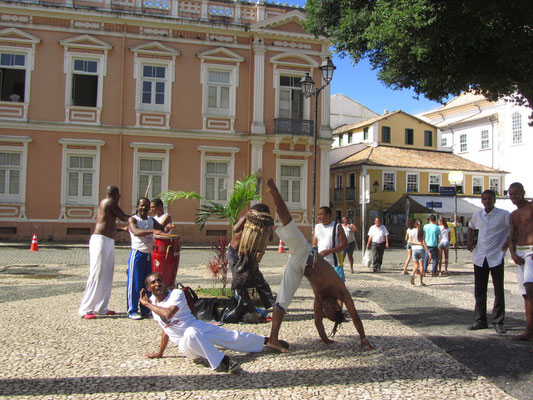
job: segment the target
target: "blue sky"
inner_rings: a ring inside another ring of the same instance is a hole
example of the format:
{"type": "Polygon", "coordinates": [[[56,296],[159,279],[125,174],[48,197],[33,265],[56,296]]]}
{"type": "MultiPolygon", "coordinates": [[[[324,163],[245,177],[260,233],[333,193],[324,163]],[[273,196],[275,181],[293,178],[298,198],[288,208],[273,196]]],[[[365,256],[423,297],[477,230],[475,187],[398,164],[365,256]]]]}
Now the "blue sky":
{"type": "MultiPolygon", "coordinates": [[[[390,112],[400,109],[411,114],[415,114],[433,109],[442,105],[438,102],[430,101],[421,95],[417,101],[415,92],[411,90],[394,90],[385,86],[382,82],[377,79],[375,71],[372,70],[368,60],[363,60],[354,66],[352,60],[347,56],[341,59],[338,55],[334,54],[333,61],[337,68],[334,74],[331,84],[331,94],[337,94],[341,93],[346,95],[381,115],[387,108],[390,112]]],[[[303,6],[306,0],[289,0],[287,4],[291,4],[303,6]]]]}

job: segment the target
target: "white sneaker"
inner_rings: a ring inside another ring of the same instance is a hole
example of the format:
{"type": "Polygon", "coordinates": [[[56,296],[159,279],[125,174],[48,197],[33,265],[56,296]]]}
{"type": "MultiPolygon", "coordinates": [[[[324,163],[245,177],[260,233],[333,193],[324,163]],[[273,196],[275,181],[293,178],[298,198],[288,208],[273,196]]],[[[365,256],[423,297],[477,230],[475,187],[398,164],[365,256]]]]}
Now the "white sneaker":
{"type": "Polygon", "coordinates": [[[133,313],[133,314],[128,315],[128,319],[129,318],[133,320],[141,320],[142,318],[142,316],[141,315],[137,313],[133,313]]]}

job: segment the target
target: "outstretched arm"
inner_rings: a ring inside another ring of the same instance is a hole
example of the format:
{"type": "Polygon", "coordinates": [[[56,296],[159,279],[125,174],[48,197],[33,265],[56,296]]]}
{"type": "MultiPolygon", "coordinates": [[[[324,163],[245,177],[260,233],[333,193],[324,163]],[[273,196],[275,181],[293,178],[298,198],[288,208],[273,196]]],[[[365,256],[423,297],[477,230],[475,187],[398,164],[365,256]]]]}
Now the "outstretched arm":
{"type": "Polygon", "coordinates": [[[327,344],[334,343],[334,341],[328,338],[323,324],[323,306],[321,301],[315,296],[314,303],[314,318],[315,326],[322,342],[327,344]]]}
{"type": "Polygon", "coordinates": [[[165,333],[163,329],[161,331],[161,338],[159,351],[156,353],[149,353],[142,355],[146,358],[161,358],[163,355],[168,343],[169,338],[167,334],[165,333]]]}
{"type": "Polygon", "coordinates": [[[272,178],[269,178],[267,182],[267,187],[268,187],[274,201],[279,219],[284,226],[288,224],[292,219],[291,215],[274,182],[272,178]]]}
{"type": "Polygon", "coordinates": [[[370,343],[366,337],[363,325],[353,302],[353,300],[346,289],[343,294],[342,299],[350,315],[354,325],[360,337],[361,342],[360,343],[360,348],[366,347],[369,349],[374,349],[374,346],[370,343]]]}

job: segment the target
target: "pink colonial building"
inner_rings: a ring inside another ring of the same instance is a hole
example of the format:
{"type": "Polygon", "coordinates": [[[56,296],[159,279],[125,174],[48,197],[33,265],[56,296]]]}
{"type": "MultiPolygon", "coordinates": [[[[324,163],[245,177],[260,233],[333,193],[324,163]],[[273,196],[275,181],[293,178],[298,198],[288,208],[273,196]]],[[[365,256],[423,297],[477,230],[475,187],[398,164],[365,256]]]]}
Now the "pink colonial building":
{"type": "MultiPolygon", "coordinates": [[[[94,224],[96,208],[108,185],[117,185],[121,192],[121,207],[127,212],[133,210],[138,197],[144,195],[150,182],[148,197],[152,198],[169,189],[199,192],[209,199],[225,202],[234,182],[253,171],[260,171],[264,182],[271,176],[277,182],[298,224],[310,233],[313,165],[313,100],[303,96],[297,82],[309,71],[315,82],[323,81],[318,66],[329,54],[329,41],[306,34],[302,26],[306,13],[299,8],[258,0],[254,2],[234,0],[94,0],[0,1],[0,240],[29,239],[34,232],[43,240],[87,240],[94,224]]],[[[210,221],[202,233],[195,228],[194,220],[199,201],[179,200],[169,210],[185,243],[209,243],[217,235],[231,232],[229,226],[216,220],[210,221]]],[[[329,91],[327,87],[319,97],[318,128],[317,206],[329,203],[329,155],[331,140],[329,121],[329,91]]]]}

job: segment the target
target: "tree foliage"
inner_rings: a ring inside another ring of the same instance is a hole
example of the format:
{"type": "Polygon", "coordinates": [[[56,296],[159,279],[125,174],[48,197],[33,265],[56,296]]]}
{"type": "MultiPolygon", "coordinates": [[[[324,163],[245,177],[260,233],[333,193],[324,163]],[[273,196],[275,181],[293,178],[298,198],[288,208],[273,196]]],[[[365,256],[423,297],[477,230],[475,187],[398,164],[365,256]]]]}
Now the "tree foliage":
{"type": "Polygon", "coordinates": [[[227,205],[209,200],[194,191],[187,192],[170,190],[161,194],[160,197],[166,205],[180,199],[195,199],[201,201],[199,209],[197,211],[195,224],[201,231],[209,218],[214,217],[220,220],[226,220],[231,224],[232,228],[236,223],[240,212],[252,201],[262,199],[257,190],[257,179],[254,173],[249,176],[245,176],[242,181],[236,181],[230,195],[229,200],[227,205]]]}
{"type": "Polygon", "coordinates": [[[307,0],[308,18],[306,24],[307,30],[316,35],[324,35],[330,38],[336,50],[342,54],[351,56],[355,63],[367,56],[382,82],[395,89],[410,88],[432,100],[441,101],[449,95],[458,95],[462,92],[472,90],[494,100],[504,96],[510,96],[525,104],[533,105],[533,1],[518,0],[307,0]]]}

